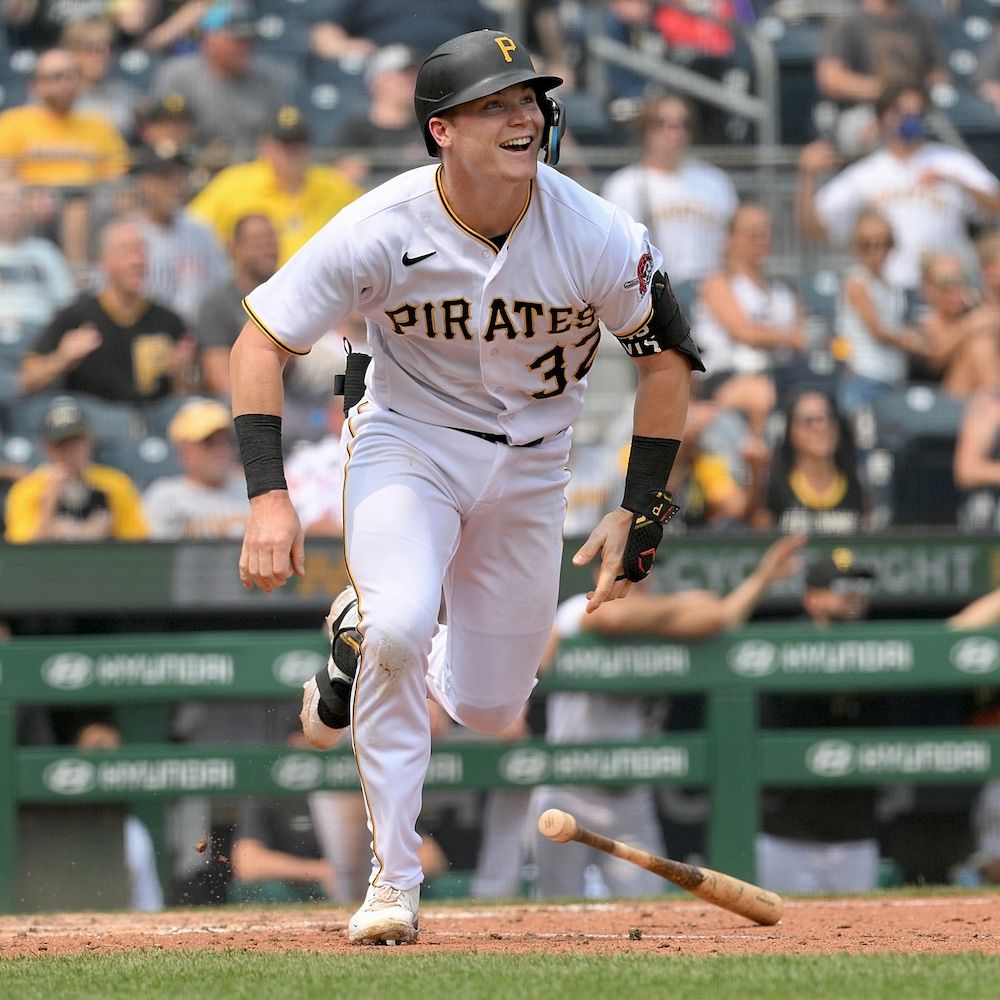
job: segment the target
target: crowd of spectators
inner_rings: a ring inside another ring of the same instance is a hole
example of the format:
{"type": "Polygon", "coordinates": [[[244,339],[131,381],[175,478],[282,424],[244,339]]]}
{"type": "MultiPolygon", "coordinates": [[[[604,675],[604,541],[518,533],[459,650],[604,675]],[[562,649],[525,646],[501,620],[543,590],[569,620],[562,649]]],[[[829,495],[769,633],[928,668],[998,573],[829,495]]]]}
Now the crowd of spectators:
{"type": "MultiPolygon", "coordinates": [[[[736,91],[754,85],[746,34],[772,39],[782,3],[609,0],[605,3],[442,0],[420,11],[400,2],[193,0],[58,4],[2,0],[4,45],[0,46],[0,482],[5,540],[239,538],[247,507],[228,411],[228,352],[246,317],[240,302],[340,210],[391,171],[427,161],[411,108],[416,67],[435,45],[461,31],[500,24],[529,37],[538,65],[564,76],[572,170],[650,229],[705,358],[671,487],[685,511],[686,527],[715,531],[743,528],[851,536],[893,524],[899,513],[884,473],[889,456],[879,433],[882,414],[928,410],[927,395],[955,402],[943,431],[954,440],[955,503],[943,523],[980,530],[1000,526],[1000,186],[995,163],[963,147],[959,130],[940,127],[958,92],[1000,119],[1000,17],[961,3],[990,29],[967,41],[976,63],[949,58],[947,40],[960,19],[953,3],[861,0],[854,11],[830,8],[815,57],[815,92],[828,111],[785,175],[795,195],[783,213],[766,184],[712,160],[719,143],[747,142],[754,129],[714,101],[669,92],[644,69],[650,60],[681,67],[736,91]],[[811,273],[788,266],[788,239],[801,257],[817,252],[833,264],[825,311],[810,296],[811,273]],[[587,43],[596,27],[605,39],[632,47],[636,62],[601,62],[587,43]],[[584,138],[595,136],[605,155],[588,164],[584,138]],[[627,150],[612,169],[600,168],[614,147],[627,150]]],[[[348,342],[364,351],[364,328],[351,321],[286,368],[286,454],[290,489],[308,534],[339,535],[338,443],[342,414],[331,390],[348,342]]],[[[620,353],[605,344],[590,373],[591,389],[574,448],[566,530],[584,534],[620,487],[632,400],[620,353]]]]}
{"type": "MultiPolygon", "coordinates": [[[[602,194],[648,225],[707,360],[675,484],[697,527],[782,525],[789,515],[775,507],[779,494],[808,510],[834,502],[830,486],[786,470],[791,395],[810,387],[830,400],[834,450],[845,452],[856,427],[917,383],[982,409],[1000,381],[997,299],[1000,180],[974,153],[933,135],[938,88],[956,84],[939,30],[955,12],[898,0],[863,0],[854,12],[827,15],[814,69],[818,98],[833,103],[838,123],[800,148],[793,213],[781,212],[765,187],[751,185],[704,154],[730,135],[714,104],[667,92],[638,65],[601,64],[587,45],[593,27],[642,54],[725,83],[744,58],[742,37],[781,16],[779,3],[609,2],[596,12],[568,3],[459,3],[434,5],[433,17],[418,17],[396,0],[360,5],[321,0],[292,4],[223,0],[49,5],[7,0],[5,28],[8,76],[0,119],[0,157],[7,175],[0,201],[0,253],[11,260],[0,295],[6,373],[0,381],[0,441],[4,489],[42,460],[40,420],[53,396],[68,393],[133,412],[126,445],[113,437],[126,422],[106,409],[92,429],[96,457],[132,476],[139,491],[182,464],[166,425],[185,395],[228,401],[227,352],[242,322],[241,297],[287,259],[336,212],[385,175],[385,150],[397,150],[398,168],[423,159],[410,105],[415,69],[431,47],[457,31],[501,21],[524,29],[540,62],[567,77],[561,93],[572,110],[598,94],[611,141],[635,152],[613,171],[576,165],[602,194]],[[790,233],[803,252],[822,247],[836,263],[830,309],[818,316],[800,273],[788,270],[774,249],[790,233]],[[316,105],[325,80],[335,97],[316,105]]],[[[604,349],[591,373],[595,434],[581,434],[574,461],[581,471],[569,521],[577,530],[621,471],[621,423],[605,417],[629,409],[619,367],[604,349]]],[[[330,387],[340,358],[334,350],[289,367],[289,452],[336,434],[330,387]]],[[[851,531],[893,523],[892,505],[867,495],[866,464],[878,448],[877,434],[845,470],[861,511],[851,531]]],[[[995,36],[981,37],[979,69],[966,81],[990,100],[995,36]]],[[[980,494],[989,486],[962,473],[955,490],[980,494]]],[[[317,519],[327,531],[337,520],[328,510],[317,519]]]]}

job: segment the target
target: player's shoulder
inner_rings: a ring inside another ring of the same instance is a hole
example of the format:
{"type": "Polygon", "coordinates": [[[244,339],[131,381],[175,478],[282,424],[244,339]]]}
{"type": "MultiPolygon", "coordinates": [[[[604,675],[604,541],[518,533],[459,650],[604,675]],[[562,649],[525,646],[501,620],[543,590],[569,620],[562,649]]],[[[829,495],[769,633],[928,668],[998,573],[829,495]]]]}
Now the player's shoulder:
{"type": "Polygon", "coordinates": [[[339,218],[342,224],[355,227],[373,222],[377,217],[387,216],[410,205],[415,201],[436,195],[435,177],[437,164],[429,164],[402,172],[363,194],[342,209],[339,218]]]}
{"type": "Polygon", "coordinates": [[[609,201],[571,178],[544,164],[539,164],[536,182],[540,198],[544,200],[546,209],[560,215],[584,228],[589,228],[605,234],[626,217],[623,211],[609,201]]]}

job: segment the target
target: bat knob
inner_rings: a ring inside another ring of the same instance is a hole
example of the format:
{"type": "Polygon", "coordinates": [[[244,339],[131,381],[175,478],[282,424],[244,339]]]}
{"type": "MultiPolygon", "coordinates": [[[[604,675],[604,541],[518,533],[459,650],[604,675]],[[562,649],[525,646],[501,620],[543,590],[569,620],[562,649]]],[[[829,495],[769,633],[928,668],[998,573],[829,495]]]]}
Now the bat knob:
{"type": "Polygon", "coordinates": [[[557,842],[567,842],[573,839],[577,831],[577,821],[572,815],[564,811],[556,809],[548,809],[541,814],[538,821],[539,831],[547,838],[557,842]]]}

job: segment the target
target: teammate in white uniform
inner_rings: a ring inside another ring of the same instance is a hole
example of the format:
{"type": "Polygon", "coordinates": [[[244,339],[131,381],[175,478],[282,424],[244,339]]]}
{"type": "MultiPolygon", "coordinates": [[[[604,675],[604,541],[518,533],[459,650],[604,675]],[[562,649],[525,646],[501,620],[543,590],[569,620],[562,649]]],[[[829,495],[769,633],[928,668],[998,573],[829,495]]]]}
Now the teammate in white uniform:
{"type": "Polygon", "coordinates": [[[270,591],[304,570],[303,535],[283,481],[280,446],[281,366],[357,309],[366,317],[372,358],[365,394],[345,422],[344,543],[351,588],[334,601],[334,639],[330,665],[306,685],[302,716],[305,735],[317,747],[331,746],[349,721],[372,835],[373,867],[367,899],[349,923],[349,938],[362,944],[414,939],[422,873],[415,827],[430,750],[427,695],[467,728],[495,733],[516,719],[532,689],[556,608],[571,424],[577,415],[603,321],[636,362],[639,377],[632,450],[622,507],[606,515],[573,559],[581,566],[600,554],[600,573],[588,607],[620,597],[648,572],[666,520],[677,510],[664,490],[685,420],[691,369],[703,365],[643,226],[536,159],[542,150],[553,160],[558,150],[559,108],[546,94],[562,80],[536,74],[526,49],[502,32],[486,30],[455,38],[432,53],[419,70],[414,104],[428,150],[442,162],[399,175],[349,205],[244,303],[249,315],[231,358],[233,410],[252,503],[239,566],[243,585],[270,591]],[[448,626],[437,625],[443,592],[448,626]]]}
{"type": "Polygon", "coordinates": [[[970,152],[926,139],[926,95],[917,87],[902,85],[886,88],[877,106],[884,147],[856,161],[815,191],[816,176],[833,168],[836,159],[831,145],[822,139],[809,144],[801,150],[795,213],[804,236],[847,245],[858,213],[866,205],[874,206],[890,220],[895,246],[885,268],[888,281],[912,290],[919,286],[921,261],[926,253],[947,251],[959,254],[972,272],[978,264],[968,230],[969,222],[991,222],[1000,212],[1000,180],[970,152]]]}

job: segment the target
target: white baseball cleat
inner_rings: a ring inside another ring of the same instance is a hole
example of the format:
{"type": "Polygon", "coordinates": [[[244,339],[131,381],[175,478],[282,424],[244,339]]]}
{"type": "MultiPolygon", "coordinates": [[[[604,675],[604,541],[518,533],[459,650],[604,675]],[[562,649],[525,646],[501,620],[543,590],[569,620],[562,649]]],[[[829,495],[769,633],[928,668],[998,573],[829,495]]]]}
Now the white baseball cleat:
{"type": "Polygon", "coordinates": [[[360,654],[361,636],[357,629],[359,618],[357,596],[352,586],[348,586],[334,599],[326,622],[331,644],[330,655],[326,666],[303,685],[304,691],[300,719],[303,733],[310,746],[322,750],[329,749],[337,743],[343,731],[350,724],[350,697],[360,654]]]}
{"type": "Polygon", "coordinates": [[[409,943],[416,939],[418,931],[419,886],[403,890],[387,885],[369,886],[363,904],[349,921],[348,929],[349,941],[354,944],[396,944],[409,943]]]}

